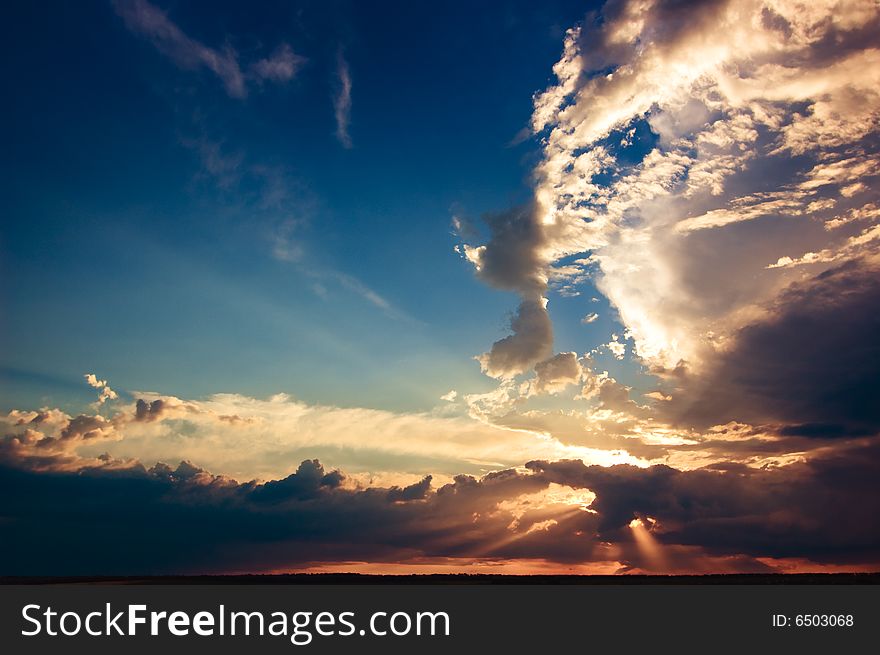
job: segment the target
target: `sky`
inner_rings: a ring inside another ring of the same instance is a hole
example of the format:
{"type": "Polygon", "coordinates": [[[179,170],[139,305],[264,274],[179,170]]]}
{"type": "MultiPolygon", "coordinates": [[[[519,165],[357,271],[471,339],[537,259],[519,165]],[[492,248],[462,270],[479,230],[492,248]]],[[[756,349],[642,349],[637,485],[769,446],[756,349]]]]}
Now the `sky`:
{"type": "Polygon", "coordinates": [[[253,2],[110,1],[11,6],[3,26],[5,92],[0,243],[0,490],[0,558],[3,574],[122,574],[310,571],[564,573],[700,573],[876,570],[880,564],[876,479],[880,469],[880,197],[880,5],[874,0],[755,0],[447,3],[253,2]]]}

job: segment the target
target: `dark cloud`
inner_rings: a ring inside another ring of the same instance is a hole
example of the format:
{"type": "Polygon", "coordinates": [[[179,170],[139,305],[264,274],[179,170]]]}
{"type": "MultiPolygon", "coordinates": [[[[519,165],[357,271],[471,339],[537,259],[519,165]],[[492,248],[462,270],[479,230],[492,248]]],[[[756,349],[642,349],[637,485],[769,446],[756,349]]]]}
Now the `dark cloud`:
{"type": "Polygon", "coordinates": [[[402,501],[421,500],[426,498],[431,486],[432,476],[428,475],[418,482],[403,488],[395,487],[388,490],[388,499],[394,501],[402,501]]]}
{"type": "Polygon", "coordinates": [[[135,411],[135,420],[148,422],[156,420],[160,418],[166,408],[166,401],[162,399],[158,399],[148,402],[142,399],[137,399],[135,411]]]}
{"type": "Polygon", "coordinates": [[[105,431],[112,429],[112,424],[100,415],[80,415],[71,419],[66,427],[61,431],[61,440],[85,440],[97,438],[103,435],[105,431]]]}
{"type": "Polygon", "coordinates": [[[464,246],[467,258],[474,264],[479,278],[494,287],[517,292],[522,300],[510,323],[513,334],[494,343],[490,351],[479,358],[485,373],[493,377],[508,377],[522,373],[553,354],[553,329],[544,297],[547,287],[547,261],[541,250],[547,238],[538,218],[537,206],[534,202],[502,212],[486,214],[483,219],[489,229],[489,240],[479,247],[464,246]]]}
{"type": "Polygon", "coordinates": [[[490,239],[477,250],[477,276],[492,286],[500,289],[516,291],[526,298],[536,298],[544,293],[547,283],[545,275],[546,262],[540,255],[540,247],[545,239],[534,202],[505,211],[486,214],[483,219],[489,229],[490,239]]]}
{"type": "Polygon", "coordinates": [[[880,433],[880,314],[880,272],[875,266],[859,261],[852,261],[789,288],[769,310],[769,318],[740,330],[733,346],[708,379],[693,380],[689,393],[680,395],[671,405],[680,420],[702,426],[735,420],[754,424],[781,423],[780,434],[810,437],[847,437],[880,433]]]}
{"type": "Polygon", "coordinates": [[[482,355],[480,361],[484,372],[493,377],[506,377],[523,373],[536,364],[552,356],[553,333],[552,322],[541,298],[534,300],[523,300],[511,321],[512,334],[494,343],[489,352],[482,355]]]}
{"type": "Polygon", "coordinates": [[[316,497],[324,489],[331,489],[339,487],[345,476],[339,471],[325,472],[323,467],[317,459],[302,461],[296,472],[281,480],[271,481],[256,487],[251,495],[253,499],[260,502],[281,502],[296,499],[302,500],[316,497]]]}
{"type": "Polygon", "coordinates": [[[549,463],[532,461],[527,467],[560,484],[586,487],[598,494],[593,506],[600,518],[598,538],[614,541],[624,540],[634,517],[651,517],[659,522],[655,535],[662,544],[696,546],[718,555],[746,554],[755,557],[803,557],[822,562],[880,562],[880,526],[873,518],[880,510],[880,502],[875,489],[880,470],[880,445],[858,445],[804,462],[778,468],[758,469],[739,464],[723,463],[692,471],[681,471],[663,465],[645,469],[624,465],[610,467],[586,466],[579,461],[549,463]]]}
{"type": "Polygon", "coordinates": [[[339,484],[342,474],[326,472],[317,460],[307,460],[288,478],[263,484],[235,482],[183,463],[174,470],[162,463],[148,470],[138,464],[120,469],[111,466],[84,468],[74,473],[56,471],[41,473],[5,464],[0,472],[0,492],[7,499],[0,528],[1,574],[111,574],[269,570],[315,561],[404,559],[417,553],[472,553],[506,533],[510,515],[474,524],[474,511],[492,509],[499,500],[547,486],[540,478],[505,472],[478,480],[464,475],[429,496],[430,477],[406,488],[345,489],[339,484]]]}
{"type": "Polygon", "coordinates": [[[401,562],[421,558],[529,558],[576,564],[594,561],[619,561],[626,569],[761,571],[760,557],[807,557],[818,562],[869,564],[880,562],[880,531],[874,518],[880,509],[875,489],[880,467],[880,447],[873,445],[852,448],[803,463],[763,470],[730,463],[687,472],[668,467],[586,466],[580,461],[530,462],[527,471],[503,470],[477,478],[462,475],[433,492],[430,476],[405,488],[353,488],[338,471],[327,472],[317,460],[305,460],[291,476],[263,484],[215,476],[186,461],[173,469],[161,463],[149,469],[133,462],[125,466],[109,457],[75,472],[29,470],[7,456],[0,472],[0,490],[5,500],[0,532],[1,574],[146,574],[284,570],[316,562],[352,561],[401,562]],[[637,516],[649,522],[662,557],[656,560],[642,551],[628,524],[637,516]],[[590,490],[597,495],[590,512],[549,494],[553,483],[576,490],[590,490]]]}

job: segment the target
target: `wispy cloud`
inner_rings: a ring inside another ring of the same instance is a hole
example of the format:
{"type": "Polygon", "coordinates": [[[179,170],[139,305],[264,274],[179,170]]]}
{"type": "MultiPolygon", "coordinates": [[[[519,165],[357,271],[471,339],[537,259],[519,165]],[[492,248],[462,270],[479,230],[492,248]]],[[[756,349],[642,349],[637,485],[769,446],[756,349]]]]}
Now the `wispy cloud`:
{"type": "Polygon", "coordinates": [[[159,51],[170,58],[182,68],[193,70],[205,67],[219,77],[230,96],[243,99],[247,94],[246,82],[238,61],[236,52],[228,47],[221,51],[211,48],[188,36],[160,9],[145,0],[114,0],[114,5],[129,30],[147,37],[159,51]]]}
{"type": "Polygon", "coordinates": [[[246,72],[242,69],[236,50],[228,45],[222,49],[212,48],[189,36],[160,9],[146,0],[113,0],[114,7],[129,30],[145,37],[163,54],[171,59],[180,67],[187,70],[208,69],[220,79],[229,96],[241,99],[248,95],[248,81],[270,81],[278,83],[286,82],[293,78],[305,61],[303,57],[296,55],[288,44],[281,44],[271,57],[261,59],[251,65],[246,72]]]}
{"type": "Polygon", "coordinates": [[[352,104],[351,92],[353,88],[349,66],[341,48],[337,54],[337,68],[338,86],[334,101],[334,107],[336,123],[336,137],[345,148],[351,148],[353,144],[349,132],[350,117],[352,104]]]}
{"type": "Polygon", "coordinates": [[[261,59],[252,65],[251,70],[258,79],[281,83],[291,80],[306,62],[305,58],[294,53],[291,47],[285,43],[278,47],[272,57],[261,59]]]}
{"type": "MultiPolygon", "coordinates": [[[[303,265],[298,268],[302,273],[314,279],[316,283],[313,287],[317,294],[324,298],[329,297],[328,284],[334,284],[366,301],[390,318],[413,324],[418,324],[422,322],[403,310],[397,307],[386,298],[354,276],[331,268],[321,268],[314,265],[303,265]]],[[[301,264],[301,258],[293,262],[301,264]]]]}
{"type": "Polygon", "coordinates": [[[224,143],[210,139],[204,135],[194,138],[182,138],[181,142],[183,146],[191,150],[197,154],[201,167],[200,176],[211,179],[220,190],[234,189],[245,172],[243,168],[244,156],[242,152],[231,152],[224,143]]]}
{"type": "Polygon", "coordinates": [[[233,199],[252,219],[257,218],[262,221],[267,232],[271,256],[278,261],[291,265],[300,274],[313,281],[313,290],[324,299],[329,297],[331,288],[356,295],[392,319],[417,324],[421,322],[396,306],[384,296],[353,275],[318,262],[318,258],[309,256],[316,246],[307,239],[307,230],[319,207],[319,203],[305,184],[282,167],[250,162],[243,152],[232,149],[223,142],[203,136],[181,139],[182,144],[197,155],[201,168],[198,176],[212,181],[223,195],[233,199]],[[249,192],[244,192],[241,187],[248,187],[249,192]]]}

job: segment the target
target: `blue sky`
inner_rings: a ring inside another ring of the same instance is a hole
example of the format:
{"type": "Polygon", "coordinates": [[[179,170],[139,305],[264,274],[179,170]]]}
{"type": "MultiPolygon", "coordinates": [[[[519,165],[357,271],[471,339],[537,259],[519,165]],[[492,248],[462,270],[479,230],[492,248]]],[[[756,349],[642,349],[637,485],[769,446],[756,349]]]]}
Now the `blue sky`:
{"type": "MultiPolygon", "coordinates": [[[[24,63],[7,69],[8,85],[29,91],[11,95],[6,108],[8,131],[3,155],[7,198],[2,238],[4,320],[3,393],[5,406],[78,402],[92,397],[79,381],[84,371],[95,369],[121,387],[192,396],[230,390],[260,396],[284,390],[308,401],[402,409],[428,408],[449,388],[487,389],[491,386],[472,359],[506,331],[506,314],[516,307],[515,295],[496,291],[476,280],[471,267],[453,252],[452,215],[478,220],[482,212],[502,210],[528,199],[530,168],[539,154],[534,139],[510,145],[529,121],[533,93],[547,86],[565,28],[585,15],[582,2],[475,7],[464,4],[392,3],[377,11],[362,3],[265,3],[254,13],[233,2],[206,13],[193,4],[173,3],[161,7],[186,36],[213,48],[234,47],[242,60],[268,57],[281,42],[307,60],[287,83],[252,84],[245,98],[231,97],[221,80],[205,68],[187,69],[129,28],[109,3],[56,4],[48,21],[43,8],[20,6],[6,26],[6,47],[24,63]],[[337,139],[333,104],[340,54],[351,74],[350,149],[337,139]],[[277,255],[278,239],[302,254],[298,262],[282,261],[277,255]],[[369,290],[388,302],[387,310],[364,296],[369,290]]],[[[557,301],[551,310],[572,320],[557,338],[563,348],[584,349],[583,338],[594,330],[606,339],[612,328],[605,320],[585,327],[576,320],[589,310],[587,297],[557,301]]]]}

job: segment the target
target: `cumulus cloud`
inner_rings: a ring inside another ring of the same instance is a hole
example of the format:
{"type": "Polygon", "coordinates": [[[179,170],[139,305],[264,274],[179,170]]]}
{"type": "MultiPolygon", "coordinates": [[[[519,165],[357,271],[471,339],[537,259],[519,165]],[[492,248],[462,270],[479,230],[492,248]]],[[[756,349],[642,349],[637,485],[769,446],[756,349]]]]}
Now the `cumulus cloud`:
{"type": "Polygon", "coordinates": [[[486,214],[483,219],[489,231],[489,239],[485,244],[477,246],[465,245],[463,249],[465,256],[474,266],[479,278],[496,288],[518,292],[525,298],[533,299],[541,296],[546,291],[548,280],[547,261],[534,246],[543,240],[543,233],[534,205],[527,205],[502,212],[486,214]]]}
{"type": "Polygon", "coordinates": [[[546,308],[546,301],[542,298],[522,301],[511,321],[512,334],[494,343],[490,351],[477,358],[484,372],[491,377],[500,378],[511,377],[526,371],[552,354],[552,324],[546,308]]]}
{"type": "Polygon", "coordinates": [[[559,484],[590,488],[597,496],[591,506],[599,515],[598,535],[614,542],[628,536],[633,517],[650,517],[659,524],[655,535],[660,543],[702,547],[716,554],[746,554],[759,557],[790,557],[796,552],[817,561],[844,563],[870,560],[878,557],[878,532],[861,518],[875,511],[876,496],[868,491],[880,463],[878,447],[874,444],[846,449],[807,461],[777,468],[759,469],[722,463],[692,471],[680,471],[663,465],[644,469],[629,466],[587,467],[580,462],[531,462],[527,466],[559,484]]]}
{"type": "Polygon", "coordinates": [[[243,71],[236,50],[228,44],[222,49],[212,48],[189,36],[160,9],[146,0],[113,0],[114,7],[129,30],[146,38],[164,55],[168,57],[180,67],[187,70],[207,69],[219,78],[229,96],[241,99],[248,95],[248,81],[284,83],[294,77],[305,61],[303,57],[296,55],[288,44],[281,44],[271,56],[254,62],[247,72],[243,71]]]}
{"type": "Polygon", "coordinates": [[[779,250],[800,246],[813,253],[812,245],[841,239],[843,247],[807,260],[817,272],[834,261],[862,253],[873,233],[833,236],[820,228],[864,205],[871,192],[863,179],[877,175],[877,119],[880,109],[873,39],[879,16],[874,2],[813,2],[807,10],[788,2],[611,2],[568,34],[562,59],[553,67],[559,83],[536,97],[533,129],[544,136],[544,159],[536,168],[535,206],[525,215],[495,221],[489,243],[465,251],[482,278],[499,287],[521,289],[527,281],[541,289],[554,261],[579,252],[593,252],[599,288],[608,296],[633,336],[636,354],[660,371],[686,362],[693,370],[712,358],[717,344],[750,320],[754,307],[778,294],[795,277],[766,268],[785,254],[779,250]],[[645,153],[633,159],[627,149],[635,143],[645,153]]]}
{"type": "Polygon", "coordinates": [[[623,359],[626,352],[626,347],[625,343],[620,341],[619,335],[613,334],[611,339],[605,346],[615,359],[623,359]]]}
{"type": "Polygon", "coordinates": [[[519,293],[522,300],[511,322],[512,335],[495,342],[490,351],[478,357],[484,372],[491,377],[508,378],[530,370],[532,366],[552,355],[553,332],[545,295],[549,279],[547,263],[536,249],[532,247],[533,242],[542,238],[534,205],[530,204],[504,212],[488,214],[483,218],[489,230],[489,240],[485,244],[477,246],[466,244],[461,248],[465,258],[474,265],[478,277],[494,287],[519,293]]]}
{"type": "Polygon", "coordinates": [[[91,373],[83,375],[88,385],[100,391],[98,402],[99,405],[104,403],[109,400],[115,400],[118,398],[118,394],[110,387],[107,381],[98,379],[96,375],[91,373]]]}
{"type": "Polygon", "coordinates": [[[570,385],[576,384],[580,382],[585,373],[576,353],[572,352],[558,354],[535,365],[536,378],[530,383],[530,393],[538,394],[547,393],[553,394],[563,390],[570,385]]]}
{"type": "Polygon", "coordinates": [[[81,448],[103,449],[108,443],[121,440],[124,434],[118,429],[122,423],[118,417],[107,419],[100,415],[80,414],[72,417],[57,409],[45,409],[38,412],[23,412],[15,409],[0,419],[0,427],[3,431],[0,437],[0,460],[35,470],[77,470],[86,465],[93,465],[99,462],[98,457],[83,457],[78,453],[81,448]]]}
{"type": "Polygon", "coordinates": [[[849,262],[790,287],[768,307],[766,317],[739,330],[731,349],[722,355],[710,378],[690,389],[687,397],[675,398],[669,409],[680,412],[681,420],[703,425],[737,420],[755,423],[775,422],[788,425],[787,434],[813,434],[817,436],[845,436],[880,433],[880,349],[876,336],[880,331],[880,259],[849,262]]]}
{"type": "MultiPolygon", "coordinates": [[[[877,185],[880,174],[880,51],[877,46],[880,10],[872,0],[821,1],[804,5],[783,0],[717,0],[695,3],[613,0],[567,33],[561,58],[553,68],[558,82],[535,97],[532,130],[541,139],[542,159],[534,169],[534,200],[524,207],[486,217],[489,238],[479,245],[472,233],[462,251],[480,279],[497,288],[518,292],[529,305],[529,321],[513,321],[513,333],[479,358],[485,373],[507,380],[551,358],[553,328],[549,315],[534,304],[557,293],[571,295],[588,279],[607,297],[625,329],[593,353],[607,351],[616,359],[635,358],[663,383],[650,414],[607,374],[588,374],[580,397],[600,404],[582,415],[602,424],[599,411],[631,411],[618,430],[698,429],[737,420],[773,434],[851,437],[877,430],[869,407],[876,403],[875,363],[869,334],[876,330],[870,285],[880,244],[877,185]],[[815,304],[834,286],[837,300],[815,304]]],[[[538,411],[524,409],[514,386],[506,386],[495,397],[494,418],[529,423],[538,411]]]]}
{"type": "Polygon", "coordinates": [[[272,481],[239,483],[184,461],[174,468],[160,463],[148,469],[137,461],[121,465],[106,459],[74,472],[37,472],[3,458],[0,490],[6,500],[0,538],[6,574],[91,574],[128,575],[251,571],[308,570],[321,563],[357,560],[377,564],[437,561],[471,568],[485,561],[518,560],[539,568],[551,563],[624,571],[689,572],[771,571],[795,557],[820,570],[824,563],[867,569],[879,561],[875,485],[878,456],[875,447],[856,449],[765,471],[732,465],[683,472],[670,467],[586,466],[580,461],[530,461],[525,468],[500,470],[477,477],[462,475],[435,487],[430,476],[404,487],[361,487],[337,470],[328,470],[317,460],[304,460],[293,473],[272,481]],[[99,524],[113,515],[113,531],[82,530],[82,526],[99,524]],[[634,533],[634,525],[650,531],[651,552],[634,533]],[[47,503],[64,508],[46,522],[47,503]]]}

